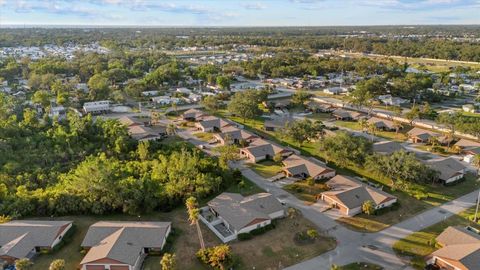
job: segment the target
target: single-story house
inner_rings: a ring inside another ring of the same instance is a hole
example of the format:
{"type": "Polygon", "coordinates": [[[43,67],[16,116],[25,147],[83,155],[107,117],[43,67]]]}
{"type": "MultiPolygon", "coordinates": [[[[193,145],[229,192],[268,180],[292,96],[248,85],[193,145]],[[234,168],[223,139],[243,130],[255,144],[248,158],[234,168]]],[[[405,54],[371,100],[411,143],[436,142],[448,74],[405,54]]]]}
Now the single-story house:
{"type": "Polygon", "coordinates": [[[207,207],[202,208],[200,218],[223,242],[227,242],[236,238],[238,234],[251,232],[252,230],[266,226],[271,223],[274,219],[285,217],[285,210],[281,203],[271,193],[259,193],[245,197],[237,193],[228,193],[224,192],[208,202],[207,207]]]}
{"type": "Polygon", "coordinates": [[[94,114],[99,113],[105,113],[111,111],[110,105],[110,101],[108,100],[102,100],[104,101],[100,101],[88,102],[84,103],[83,107],[83,111],[86,113],[90,113],[94,114]]]}
{"type": "Polygon", "coordinates": [[[204,112],[201,111],[196,109],[189,109],[182,114],[183,120],[192,121],[197,121],[202,117],[205,115],[204,112]]]}
{"type": "Polygon", "coordinates": [[[410,140],[414,143],[425,143],[429,142],[430,138],[435,137],[439,138],[443,137],[439,134],[432,131],[427,130],[416,127],[414,127],[414,128],[407,132],[407,134],[410,140]]]}
{"type": "Polygon", "coordinates": [[[155,128],[147,127],[139,125],[128,126],[128,132],[130,136],[134,139],[138,141],[146,141],[159,139],[167,135],[166,128],[167,127],[161,126],[155,126],[155,128]]]}
{"type": "Polygon", "coordinates": [[[332,115],[338,120],[348,121],[357,120],[361,117],[362,114],[358,112],[353,111],[349,111],[342,109],[337,109],[332,112],[332,115]]]}
{"type": "Polygon", "coordinates": [[[72,221],[54,221],[32,220],[15,220],[0,225],[0,260],[12,264],[15,260],[23,258],[32,258],[39,252],[43,250],[50,250],[60,243],[67,232],[72,226],[72,221]]]}
{"type": "Polygon", "coordinates": [[[443,247],[430,254],[427,258],[427,264],[436,266],[440,269],[463,270],[477,270],[480,266],[480,234],[468,227],[454,226],[450,226],[441,233],[436,239],[437,243],[443,247]]]}
{"type": "Polygon", "coordinates": [[[316,180],[321,179],[330,178],[335,176],[335,170],[328,167],[324,164],[317,160],[312,160],[293,154],[282,161],[284,166],[283,170],[287,177],[294,177],[304,179],[310,177],[316,180]]]}
{"type": "Polygon", "coordinates": [[[135,126],[139,126],[143,124],[138,121],[137,121],[131,117],[127,116],[122,116],[124,117],[119,118],[119,122],[128,127],[135,126]]]}
{"type": "Polygon", "coordinates": [[[372,117],[366,121],[368,122],[368,123],[376,126],[377,129],[388,131],[392,131],[396,130],[396,126],[394,122],[389,120],[382,119],[377,117],[372,117]]]}
{"type": "Polygon", "coordinates": [[[289,99],[276,99],[278,100],[274,100],[263,102],[263,104],[265,107],[269,107],[271,103],[272,104],[275,109],[284,109],[289,107],[291,103],[291,100],[289,99]]]}
{"type": "Polygon", "coordinates": [[[292,117],[291,116],[287,116],[283,117],[276,117],[272,119],[264,121],[264,127],[266,131],[277,131],[282,129],[289,125],[291,123],[295,121],[296,120],[292,117]]]}
{"type": "Polygon", "coordinates": [[[344,87],[331,87],[323,90],[324,93],[333,95],[337,95],[341,94],[346,93],[348,92],[348,88],[344,87]]]}
{"type": "Polygon", "coordinates": [[[425,164],[431,168],[439,173],[438,179],[446,184],[451,183],[457,181],[461,179],[465,176],[467,169],[461,162],[451,157],[445,157],[447,158],[434,159],[425,161],[425,164]]]}
{"type": "Polygon", "coordinates": [[[241,148],[240,151],[241,156],[245,157],[249,162],[256,163],[263,160],[271,159],[277,154],[283,155],[281,157],[286,157],[292,154],[294,152],[265,140],[259,138],[254,140],[250,143],[248,147],[241,148]]]}
{"type": "Polygon", "coordinates": [[[175,97],[165,96],[155,96],[157,97],[152,97],[150,100],[155,103],[162,105],[177,104],[180,102],[180,99],[175,97]]]}
{"type": "Polygon", "coordinates": [[[217,133],[213,135],[217,141],[218,142],[222,145],[234,144],[238,144],[243,140],[248,143],[257,138],[259,138],[258,137],[251,133],[233,126],[227,126],[223,128],[221,128],[221,133],[217,133]]]}
{"type": "Polygon", "coordinates": [[[81,270],[102,270],[106,269],[113,270],[140,270],[144,259],[150,252],[160,252],[165,245],[168,236],[171,230],[171,222],[128,222],[102,221],[91,225],[81,245],[84,249],[88,250],[80,265],[81,270]]]}
{"type": "Polygon", "coordinates": [[[334,111],[335,109],[334,107],[330,105],[325,103],[321,103],[313,101],[309,101],[306,105],[309,110],[313,112],[322,113],[330,113],[334,111]]]}
{"type": "Polygon", "coordinates": [[[230,122],[220,118],[212,116],[207,116],[202,118],[202,120],[196,123],[195,122],[195,127],[203,132],[207,132],[220,131],[222,128],[234,125],[230,122]]]}
{"type": "Polygon", "coordinates": [[[399,106],[402,104],[410,102],[408,100],[397,97],[393,97],[392,95],[381,95],[376,98],[385,105],[395,106],[399,106]]]}
{"type": "Polygon", "coordinates": [[[391,206],[393,204],[397,201],[396,197],[381,190],[368,185],[351,177],[341,175],[337,175],[325,183],[331,189],[321,193],[321,199],[339,210],[343,214],[347,216],[353,216],[362,212],[362,206],[365,201],[372,201],[375,205],[375,209],[379,209],[391,206]]]}
{"type": "Polygon", "coordinates": [[[389,155],[393,153],[398,151],[405,150],[405,149],[400,143],[393,141],[381,141],[373,144],[373,152],[384,155],[389,155]]]}

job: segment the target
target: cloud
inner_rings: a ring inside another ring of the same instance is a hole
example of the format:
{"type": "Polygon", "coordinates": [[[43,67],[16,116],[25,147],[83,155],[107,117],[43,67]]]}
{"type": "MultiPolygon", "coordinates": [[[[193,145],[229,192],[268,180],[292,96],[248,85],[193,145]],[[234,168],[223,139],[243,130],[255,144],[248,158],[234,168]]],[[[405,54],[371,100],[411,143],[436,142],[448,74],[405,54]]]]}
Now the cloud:
{"type": "Polygon", "coordinates": [[[265,4],[261,3],[256,2],[258,3],[248,3],[243,5],[244,8],[248,10],[262,10],[267,8],[268,7],[265,4]]]}
{"type": "Polygon", "coordinates": [[[413,10],[426,11],[443,9],[446,10],[453,8],[462,7],[473,7],[478,4],[477,0],[419,0],[415,1],[411,0],[362,0],[358,1],[352,1],[353,3],[357,3],[361,5],[378,7],[386,9],[395,10],[413,10]]]}

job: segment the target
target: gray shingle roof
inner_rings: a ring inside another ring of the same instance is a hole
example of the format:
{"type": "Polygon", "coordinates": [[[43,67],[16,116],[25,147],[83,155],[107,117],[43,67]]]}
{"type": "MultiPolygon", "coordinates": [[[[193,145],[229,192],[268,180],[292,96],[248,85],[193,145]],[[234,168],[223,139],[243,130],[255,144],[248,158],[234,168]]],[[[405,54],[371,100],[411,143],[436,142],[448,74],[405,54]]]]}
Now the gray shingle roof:
{"type": "Polygon", "coordinates": [[[89,247],[90,249],[80,264],[84,264],[107,258],[113,260],[126,264],[134,265],[140,253],[143,248],[162,248],[167,236],[167,232],[172,223],[168,222],[127,222],[103,221],[91,225],[81,245],[83,247],[89,247]]]}
{"type": "Polygon", "coordinates": [[[227,193],[225,192],[208,202],[208,206],[221,216],[223,219],[237,230],[240,230],[252,222],[257,219],[261,219],[268,220],[270,214],[283,210],[283,207],[277,199],[270,193],[258,193],[244,198],[241,194],[233,193],[227,193]]]}
{"type": "Polygon", "coordinates": [[[315,177],[324,173],[330,172],[334,170],[319,162],[314,162],[310,160],[297,155],[292,155],[283,160],[284,168],[293,175],[297,175],[304,174],[311,177],[315,177]]]}
{"type": "Polygon", "coordinates": [[[470,231],[463,227],[457,226],[454,227],[450,226],[435,239],[444,246],[444,247],[432,253],[431,256],[435,256],[453,261],[457,261],[467,269],[475,270],[480,266],[480,235],[470,231]]]}
{"type": "Polygon", "coordinates": [[[460,162],[453,158],[449,157],[446,158],[430,160],[429,160],[425,162],[428,166],[434,170],[438,171],[440,173],[439,178],[439,179],[443,180],[447,180],[461,173],[463,173],[463,171],[466,167],[460,162]]]}
{"type": "Polygon", "coordinates": [[[0,225],[0,256],[7,256],[15,258],[23,258],[27,256],[31,250],[37,247],[51,247],[56,239],[72,221],[52,221],[30,220],[15,220],[0,225]]]}
{"type": "Polygon", "coordinates": [[[373,144],[373,151],[378,153],[381,154],[391,154],[394,152],[402,150],[406,150],[405,149],[400,143],[393,141],[382,141],[373,144]]]}

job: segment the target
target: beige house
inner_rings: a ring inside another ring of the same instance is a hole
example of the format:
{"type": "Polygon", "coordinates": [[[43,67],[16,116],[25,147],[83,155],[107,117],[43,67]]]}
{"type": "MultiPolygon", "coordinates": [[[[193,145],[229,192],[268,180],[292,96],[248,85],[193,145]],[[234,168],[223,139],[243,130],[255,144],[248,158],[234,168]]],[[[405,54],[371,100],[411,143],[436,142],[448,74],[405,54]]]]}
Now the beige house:
{"type": "Polygon", "coordinates": [[[186,111],[182,114],[182,116],[183,120],[190,121],[197,121],[204,116],[205,116],[205,113],[199,110],[195,109],[190,109],[186,111]]]}
{"type": "Polygon", "coordinates": [[[81,245],[84,249],[88,250],[80,265],[81,270],[140,270],[146,256],[151,252],[158,252],[162,250],[165,245],[166,241],[171,229],[171,222],[128,222],[102,221],[91,225],[81,245]]]}
{"type": "Polygon", "coordinates": [[[244,233],[248,233],[252,230],[266,226],[271,223],[274,219],[285,217],[285,210],[282,204],[270,193],[259,193],[245,197],[237,193],[227,193],[225,192],[208,202],[208,206],[202,208],[200,218],[223,242],[227,242],[236,239],[238,234],[244,233]]]}
{"type": "Polygon", "coordinates": [[[382,142],[377,142],[373,144],[372,148],[373,152],[384,155],[389,155],[393,153],[398,151],[405,150],[405,149],[400,143],[393,141],[380,141],[382,142]]]}
{"type": "Polygon", "coordinates": [[[253,134],[242,129],[237,128],[233,126],[227,126],[223,128],[222,128],[220,132],[213,135],[216,140],[222,145],[234,144],[238,144],[242,141],[249,143],[251,142],[258,137],[253,134]]]}
{"type": "Polygon", "coordinates": [[[361,119],[359,118],[363,115],[361,113],[353,111],[349,111],[342,109],[337,109],[333,111],[332,114],[337,120],[349,121],[356,120],[361,119]]]}
{"type": "Polygon", "coordinates": [[[414,143],[427,143],[433,137],[437,137],[441,142],[441,135],[432,131],[427,130],[415,127],[414,128],[407,132],[407,134],[410,140],[414,143]]]}
{"type": "Polygon", "coordinates": [[[23,258],[32,258],[42,250],[50,250],[60,243],[67,232],[72,226],[72,221],[53,221],[31,220],[15,220],[0,225],[0,263],[2,260],[8,263],[14,263],[15,260],[23,258]]]}
{"type": "Polygon", "coordinates": [[[162,138],[167,135],[166,129],[167,128],[163,126],[145,127],[147,126],[136,125],[132,125],[128,127],[128,132],[130,136],[134,139],[138,141],[145,141],[154,140],[162,138]]]}
{"type": "Polygon", "coordinates": [[[331,169],[324,164],[317,160],[311,160],[294,154],[283,160],[285,176],[290,177],[294,177],[304,179],[310,177],[314,179],[321,179],[330,178],[335,176],[335,170],[331,169]]]}
{"type": "Polygon", "coordinates": [[[287,157],[293,153],[293,151],[289,150],[277,145],[265,140],[259,138],[254,140],[250,143],[248,147],[242,148],[240,150],[240,155],[247,159],[250,163],[256,163],[263,160],[272,159],[275,155],[279,154],[283,157],[287,157]]]}
{"type": "Polygon", "coordinates": [[[382,119],[377,117],[372,117],[366,121],[368,122],[368,123],[375,126],[378,129],[388,131],[392,131],[396,130],[396,126],[394,122],[389,120],[382,119]]]}
{"type": "Polygon", "coordinates": [[[454,227],[450,226],[441,233],[436,239],[437,243],[442,247],[427,257],[427,264],[436,266],[440,269],[457,270],[475,270],[480,269],[480,234],[472,229],[459,226],[454,227]]]}
{"type": "Polygon", "coordinates": [[[221,131],[221,129],[226,127],[229,126],[235,126],[234,124],[230,122],[220,118],[213,116],[208,116],[201,118],[201,120],[200,121],[195,123],[195,127],[199,130],[203,132],[212,132],[216,131],[217,132],[221,131]]]}
{"type": "Polygon", "coordinates": [[[339,209],[339,212],[347,216],[353,216],[362,212],[362,206],[365,201],[372,201],[375,205],[375,209],[379,209],[391,206],[393,204],[397,201],[396,197],[376,188],[372,187],[353,178],[341,175],[337,175],[325,183],[331,189],[321,193],[321,199],[329,204],[333,207],[339,209]]]}
{"type": "Polygon", "coordinates": [[[451,157],[435,159],[425,161],[425,164],[431,168],[439,173],[438,179],[446,184],[452,183],[461,179],[464,177],[467,169],[461,162],[451,157]]]}

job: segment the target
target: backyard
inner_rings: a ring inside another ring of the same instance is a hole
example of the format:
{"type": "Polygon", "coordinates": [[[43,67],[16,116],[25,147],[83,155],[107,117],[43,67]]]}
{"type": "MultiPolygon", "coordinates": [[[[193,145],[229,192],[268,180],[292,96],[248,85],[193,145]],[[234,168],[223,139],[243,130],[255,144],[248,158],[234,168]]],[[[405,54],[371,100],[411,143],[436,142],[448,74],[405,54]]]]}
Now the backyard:
{"type": "Polygon", "coordinates": [[[256,173],[265,178],[270,178],[277,175],[282,172],[283,167],[281,162],[275,162],[271,160],[265,160],[257,163],[249,164],[249,165],[256,173]]]}
{"type": "MultiPolygon", "coordinates": [[[[406,141],[408,138],[406,133],[412,128],[412,127],[405,124],[403,128],[397,133],[393,131],[376,131],[375,136],[390,140],[402,142],[406,141]]],[[[337,126],[358,131],[362,131],[362,128],[358,122],[348,121],[336,121],[333,123],[337,126]]]]}
{"type": "Polygon", "coordinates": [[[430,254],[436,250],[435,243],[435,238],[449,226],[454,226],[458,225],[465,226],[472,226],[480,229],[480,224],[476,225],[468,219],[474,212],[474,208],[471,208],[457,215],[455,215],[443,221],[418,232],[413,233],[405,238],[398,241],[393,245],[393,249],[399,256],[410,260],[413,267],[417,269],[424,269],[425,264],[424,257],[430,254]]]}

